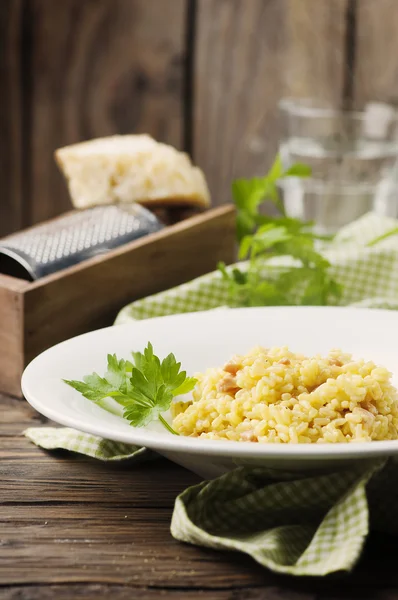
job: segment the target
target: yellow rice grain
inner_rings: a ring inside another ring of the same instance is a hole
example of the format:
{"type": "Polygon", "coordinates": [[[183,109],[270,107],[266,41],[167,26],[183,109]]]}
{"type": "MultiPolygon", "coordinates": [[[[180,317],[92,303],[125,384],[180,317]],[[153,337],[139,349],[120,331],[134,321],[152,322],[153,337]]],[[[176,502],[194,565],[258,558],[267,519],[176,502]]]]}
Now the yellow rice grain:
{"type": "Polygon", "coordinates": [[[233,357],[233,364],[239,366],[235,378],[237,388],[226,394],[219,385],[223,378],[232,376],[221,368],[212,368],[201,374],[196,375],[198,382],[189,402],[176,402],[172,407],[173,427],[182,435],[212,439],[224,439],[236,441],[256,441],[263,443],[344,443],[398,438],[398,393],[391,383],[391,373],[370,361],[354,360],[352,356],[335,349],[326,356],[307,357],[291,352],[287,347],[267,348],[255,347],[247,355],[233,357]]]}

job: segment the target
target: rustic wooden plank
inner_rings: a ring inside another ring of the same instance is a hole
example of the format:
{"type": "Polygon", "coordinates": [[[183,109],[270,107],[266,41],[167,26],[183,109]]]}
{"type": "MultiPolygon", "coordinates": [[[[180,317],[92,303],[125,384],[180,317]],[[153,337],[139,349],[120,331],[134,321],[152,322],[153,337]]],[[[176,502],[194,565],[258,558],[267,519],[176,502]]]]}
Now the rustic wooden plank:
{"type": "Polygon", "coordinates": [[[161,140],[178,146],[182,145],[182,101],[184,42],[185,0],[173,0],[173,7],[170,12],[168,2],[151,3],[143,0],[65,0],[56,3],[52,0],[31,0],[29,19],[31,26],[31,64],[32,80],[30,153],[31,163],[31,220],[36,223],[71,207],[65,185],[53,159],[53,152],[58,147],[90,138],[117,133],[146,132],[161,140]]]}
{"type": "Polygon", "coordinates": [[[6,438],[10,437],[17,438],[20,447],[20,436],[22,431],[29,426],[42,425],[48,420],[38,413],[25,401],[21,402],[21,399],[0,394],[0,412],[1,416],[0,423],[0,436],[2,443],[6,443],[6,438]]]}
{"type": "Polygon", "coordinates": [[[1,0],[0,5],[0,128],[1,133],[0,148],[0,187],[1,191],[0,208],[0,237],[20,228],[23,223],[22,177],[23,144],[22,129],[22,93],[21,86],[22,82],[21,67],[22,39],[21,35],[22,25],[22,0],[1,0]]]}
{"type": "MultiPolygon", "coordinates": [[[[71,454],[46,453],[19,436],[3,437],[4,423],[0,420],[0,596],[6,600],[26,599],[34,600],[111,597],[115,600],[169,598],[179,600],[204,597],[216,600],[314,600],[361,599],[391,600],[397,597],[398,575],[396,570],[397,552],[395,539],[374,536],[366,548],[361,561],[353,573],[344,577],[344,595],[341,591],[341,578],[286,578],[271,573],[240,554],[217,552],[176,542],[170,537],[169,526],[175,495],[199,479],[183,469],[164,460],[137,466],[126,463],[104,463],[71,454]],[[11,449],[11,444],[15,445],[13,457],[2,453],[11,449]],[[26,454],[27,449],[34,450],[28,458],[26,454]]],[[[31,409],[23,402],[0,396],[0,413],[14,419],[17,432],[24,428],[31,409]]]]}
{"type": "Polygon", "coordinates": [[[196,588],[180,590],[176,589],[158,588],[151,589],[145,588],[133,588],[129,586],[92,584],[88,585],[43,585],[31,587],[25,586],[14,586],[3,591],[2,600],[19,600],[23,599],[34,600],[68,600],[97,600],[101,598],[112,598],[112,600],[130,600],[134,597],[144,600],[172,599],[177,600],[233,600],[343,600],[364,600],[368,598],[375,600],[396,600],[396,590],[392,589],[373,591],[371,597],[360,589],[359,593],[354,590],[338,592],[332,595],[326,591],[319,594],[314,591],[297,591],[293,588],[297,585],[296,581],[292,580],[281,587],[248,587],[225,590],[213,590],[196,588]]]}
{"type": "Polygon", "coordinates": [[[347,0],[220,0],[198,0],[195,55],[194,110],[194,158],[207,174],[214,203],[219,204],[230,199],[230,186],[232,179],[238,176],[248,177],[263,174],[270,165],[277,148],[281,131],[278,107],[279,100],[284,96],[312,96],[333,101],[340,101],[343,90],[345,34],[347,0]]]}
{"type": "Polygon", "coordinates": [[[342,102],[344,91],[344,72],[346,57],[347,12],[350,0],[307,0],[303,2],[299,0],[287,0],[285,4],[286,18],[286,39],[288,47],[284,60],[285,94],[300,98],[311,97],[337,105],[342,102]]]}
{"type": "MultiPolygon", "coordinates": [[[[64,585],[14,586],[3,591],[2,600],[55,600],[95,600],[102,598],[112,598],[112,600],[131,600],[135,598],[142,600],[157,600],[161,599],[170,600],[268,600],[322,600],[325,596],[317,596],[313,594],[292,592],[289,588],[244,587],[225,590],[214,590],[194,588],[190,589],[147,588],[135,588],[131,586],[91,584],[81,585],[64,585]]],[[[373,597],[373,600],[392,600],[393,596],[384,596],[373,597]]],[[[330,597],[326,600],[335,600],[330,597]]]]}
{"type": "MultiPolygon", "coordinates": [[[[23,599],[34,600],[72,600],[97,600],[101,598],[112,598],[112,600],[130,600],[134,597],[140,600],[159,600],[159,598],[166,600],[216,600],[259,600],[264,599],[263,590],[246,588],[242,590],[236,589],[231,597],[231,590],[217,590],[183,589],[179,590],[171,589],[162,589],[134,588],[130,586],[90,584],[82,585],[63,585],[15,586],[2,590],[2,600],[19,600],[23,599]]],[[[306,595],[294,597],[278,595],[277,597],[267,596],[270,600],[284,600],[284,598],[292,600],[316,600],[306,595]]]]}
{"type": "MultiPolygon", "coordinates": [[[[124,583],[136,586],[187,588],[191,587],[230,588],[262,583],[264,577],[259,566],[253,568],[252,561],[246,557],[231,556],[180,544],[172,540],[169,531],[169,521],[154,516],[152,522],[142,519],[141,524],[126,528],[126,532],[132,537],[121,542],[114,537],[114,531],[121,529],[124,525],[121,519],[114,528],[104,528],[95,523],[84,524],[86,528],[86,538],[77,539],[65,529],[61,528],[51,531],[55,538],[43,537],[42,532],[48,527],[44,512],[38,527],[30,527],[31,539],[18,538],[6,528],[2,535],[3,543],[0,549],[0,582],[10,584],[33,583],[68,583],[73,582],[124,583]],[[101,536],[96,540],[91,537],[95,527],[101,536]],[[35,549],[32,553],[33,541],[35,549]]],[[[23,528],[17,528],[20,534],[23,528]]]]}
{"type": "Polygon", "coordinates": [[[355,58],[353,75],[354,79],[354,97],[355,105],[360,109],[368,101],[390,102],[398,105],[398,39],[397,35],[398,25],[398,6],[396,0],[359,0],[356,4],[356,25],[355,58]]]}
{"type": "Polygon", "coordinates": [[[23,293],[27,286],[26,282],[19,280],[0,274],[0,389],[12,392],[16,391],[19,387],[20,378],[23,367],[23,293]]]}
{"type": "MultiPolygon", "coordinates": [[[[0,526],[2,542],[0,546],[0,584],[6,585],[60,582],[67,584],[75,581],[117,583],[129,584],[133,590],[151,586],[161,589],[194,587],[229,588],[260,584],[264,579],[263,571],[249,560],[233,555],[202,551],[190,546],[180,545],[170,537],[169,527],[174,498],[183,489],[199,480],[196,476],[166,461],[162,460],[137,467],[127,463],[104,463],[71,454],[49,453],[42,451],[23,438],[13,437],[0,437],[1,487],[0,526]],[[15,445],[13,457],[9,456],[10,442],[15,445]],[[27,449],[34,449],[27,461],[27,449]],[[210,576],[211,585],[204,583],[210,576]]],[[[15,430],[25,428],[27,418],[32,411],[26,403],[1,397],[0,412],[15,420],[15,430]]],[[[82,590],[82,597],[89,597],[90,589],[85,586],[76,590],[82,590]]],[[[45,594],[46,587],[34,588],[45,594]]],[[[1,435],[6,425],[2,422],[0,428],[1,435]]],[[[10,589],[7,597],[13,597],[10,589]]]]}
{"type": "MultiPolygon", "coordinates": [[[[182,588],[192,586],[208,587],[202,582],[213,573],[211,587],[220,588],[251,584],[258,585],[263,579],[263,571],[248,559],[211,552],[203,552],[193,547],[182,545],[171,539],[169,527],[175,496],[186,487],[198,481],[198,477],[175,465],[162,459],[139,466],[127,462],[105,463],[69,453],[47,453],[37,448],[24,438],[19,438],[19,448],[15,447],[13,458],[8,455],[9,443],[17,444],[17,437],[0,438],[1,479],[0,484],[0,528],[2,541],[0,545],[0,585],[85,582],[126,583],[136,588],[147,586],[182,588]],[[26,448],[35,449],[27,461],[26,448]]],[[[25,426],[27,412],[25,403],[1,397],[0,411],[10,406],[10,413],[16,421],[16,428],[25,426]]]]}
{"type": "MultiPolygon", "coordinates": [[[[30,442],[21,439],[21,450],[15,452],[13,459],[2,461],[1,470],[2,504],[29,506],[28,514],[33,504],[56,503],[60,505],[65,502],[69,506],[87,503],[92,506],[108,502],[107,493],[112,499],[112,503],[133,508],[171,507],[177,494],[190,484],[198,483],[199,479],[190,473],[180,470],[161,460],[145,464],[145,468],[124,461],[114,465],[64,452],[53,452],[37,451],[26,461],[26,449],[30,442]],[[159,488],[154,496],[152,483],[155,479],[159,488]]],[[[79,507],[75,509],[75,516],[79,515],[79,507]]]]}

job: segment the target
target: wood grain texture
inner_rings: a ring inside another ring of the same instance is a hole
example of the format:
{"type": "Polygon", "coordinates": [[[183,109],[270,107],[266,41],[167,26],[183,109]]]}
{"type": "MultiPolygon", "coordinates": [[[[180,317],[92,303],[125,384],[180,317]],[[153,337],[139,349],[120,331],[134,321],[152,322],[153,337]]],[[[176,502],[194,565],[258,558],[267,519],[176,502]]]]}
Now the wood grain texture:
{"type": "Polygon", "coordinates": [[[207,174],[214,204],[220,204],[230,199],[230,186],[232,179],[239,176],[247,177],[263,174],[270,165],[276,152],[281,131],[278,103],[283,96],[312,96],[336,101],[341,97],[343,87],[345,20],[346,0],[202,0],[198,0],[195,46],[194,117],[194,158],[207,174]]]}
{"type": "MultiPolygon", "coordinates": [[[[261,568],[252,565],[252,561],[211,552],[200,552],[196,548],[179,544],[171,538],[169,530],[170,519],[175,497],[187,486],[199,481],[198,477],[162,459],[140,466],[126,462],[110,464],[62,452],[47,453],[38,449],[25,439],[13,434],[20,433],[35,413],[26,403],[0,396],[0,412],[9,414],[9,423],[0,422],[0,458],[1,462],[0,501],[0,585],[60,583],[73,586],[74,582],[128,585],[133,590],[137,588],[177,588],[196,587],[223,588],[227,580],[230,587],[261,583],[264,578],[261,568]],[[211,586],[206,584],[207,576],[213,572],[211,586]],[[217,573],[221,564],[223,572],[217,573]]],[[[31,425],[38,425],[32,420],[31,425]]]]}
{"type": "Polygon", "coordinates": [[[22,175],[22,163],[23,157],[22,142],[22,110],[21,69],[22,39],[21,35],[22,25],[22,0],[1,0],[0,5],[0,144],[0,187],[1,191],[0,204],[0,237],[20,228],[23,223],[22,175]]]}
{"type": "Polygon", "coordinates": [[[355,46],[354,95],[355,105],[360,109],[367,101],[375,101],[390,102],[398,106],[398,38],[397,34],[398,28],[398,3],[394,0],[358,0],[356,4],[356,35],[355,46]]]}
{"type": "Polygon", "coordinates": [[[235,213],[232,207],[219,207],[166,228],[160,231],[110,251],[105,255],[96,256],[66,270],[57,272],[30,285],[24,296],[25,361],[29,361],[46,348],[62,340],[96,328],[112,324],[119,310],[128,303],[186,282],[215,269],[218,261],[233,262],[235,253],[235,213]],[[106,290],[106,294],[100,294],[97,290],[106,290]]]}
{"type": "Polygon", "coordinates": [[[282,93],[299,98],[312,97],[337,105],[341,103],[344,90],[344,70],[346,58],[345,40],[347,24],[347,11],[349,0],[301,0],[285,0],[286,22],[286,40],[288,47],[284,59],[283,75],[285,88],[282,93]]]}
{"type": "Polygon", "coordinates": [[[51,0],[28,0],[29,20],[31,27],[31,80],[30,183],[31,222],[36,223],[71,208],[65,184],[54,162],[53,153],[56,148],[86,139],[119,133],[146,132],[161,140],[180,147],[182,143],[182,81],[184,54],[184,25],[186,0],[172,0],[172,9],[169,2],[140,0],[66,0],[57,3],[51,0]]]}
{"type": "MultiPolygon", "coordinates": [[[[133,589],[129,586],[115,585],[87,584],[83,585],[73,584],[64,585],[16,586],[3,590],[1,600],[55,600],[99,600],[100,598],[116,600],[132,600],[132,595],[139,600],[241,600],[283,600],[281,595],[274,596],[272,589],[270,595],[264,596],[264,589],[236,588],[232,590],[214,590],[193,588],[180,590],[154,587],[153,589],[145,588],[137,588],[133,589]]],[[[290,597],[291,600],[316,600],[308,595],[295,595],[290,597]]]]}
{"type": "Polygon", "coordinates": [[[112,598],[116,600],[154,600],[160,598],[179,600],[203,598],[207,600],[394,600],[398,597],[397,550],[395,538],[373,536],[354,572],[349,575],[321,578],[289,578],[276,575],[262,568],[249,558],[235,553],[217,552],[176,542],[171,536],[169,528],[175,498],[182,490],[198,481],[198,477],[163,459],[137,465],[128,462],[106,463],[71,453],[41,451],[20,434],[28,426],[36,426],[45,422],[28,404],[5,396],[0,396],[0,561],[0,597],[5,600],[53,600],[112,598]]]}
{"type": "Polygon", "coordinates": [[[21,376],[24,365],[23,352],[24,339],[23,338],[23,316],[24,312],[23,299],[23,294],[27,287],[27,282],[19,280],[0,274],[0,389],[9,391],[13,393],[19,389],[21,376]]]}

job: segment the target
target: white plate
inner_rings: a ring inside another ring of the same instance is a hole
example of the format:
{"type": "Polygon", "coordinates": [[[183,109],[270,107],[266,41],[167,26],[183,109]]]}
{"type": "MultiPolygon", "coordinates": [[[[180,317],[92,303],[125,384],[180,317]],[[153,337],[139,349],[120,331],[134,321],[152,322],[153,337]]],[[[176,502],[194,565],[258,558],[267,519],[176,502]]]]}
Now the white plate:
{"type": "Polygon", "coordinates": [[[266,445],[247,442],[213,441],[171,435],[157,421],[144,428],[132,428],[126,421],[103,410],[63,383],[62,379],[79,379],[93,371],[104,373],[107,353],[115,353],[120,357],[128,357],[132,350],[142,350],[150,340],[160,358],[172,351],[189,374],[222,364],[233,354],[246,352],[255,345],[274,346],[288,345],[291,350],[305,354],[326,353],[335,347],[352,353],[358,358],[366,358],[389,368],[393,375],[393,383],[398,386],[398,313],[390,311],[324,307],[273,307],[271,308],[227,309],[157,318],[103,329],[71,339],[45,351],[28,365],[22,377],[22,389],[29,403],[41,413],[60,424],[114,440],[141,445],[151,448],[205,477],[216,476],[238,465],[262,465],[274,468],[328,468],[344,461],[398,454],[398,441],[319,445],[304,444],[266,445]]]}

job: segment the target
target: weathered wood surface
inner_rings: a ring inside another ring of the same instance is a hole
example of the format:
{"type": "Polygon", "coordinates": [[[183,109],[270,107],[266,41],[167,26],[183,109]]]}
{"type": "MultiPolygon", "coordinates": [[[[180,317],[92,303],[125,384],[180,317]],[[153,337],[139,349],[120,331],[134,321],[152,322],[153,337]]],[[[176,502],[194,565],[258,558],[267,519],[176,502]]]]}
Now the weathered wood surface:
{"type": "Polygon", "coordinates": [[[23,332],[24,324],[24,320],[23,316],[24,312],[23,293],[27,286],[27,282],[15,278],[0,274],[0,389],[9,393],[16,393],[20,388],[20,382],[22,371],[24,367],[23,351],[24,339],[23,332]]]}
{"type": "Polygon", "coordinates": [[[21,60],[22,48],[21,24],[22,18],[22,0],[1,0],[0,5],[0,163],[0,237],[22,227],[24,219],[23,212],[22,175],[23,153],[24,153],[22,133],[23,123],[22,91],[20,85],[22,64],[21,60]]]}
{"type": "Polygon", "coordinates": [[[182,143],[182,85],[184,46],[185,0],[173,0],[171,15],[169,2],[139,0],[66,0],[29,0],[29,14],[30,64],[31,80],[28,92],[31,115],[28,137],[24,141],[29,147],[29,202],[31,207],[30,222],[35,223],[71,208],[65,184],[54,162],[53,152],[58,147],[86,139],[119,133],[146,132],[158,139],[180,147],[182,143]]]}
{"type": "Polygon", "coordinates": [[[398,3],[394,0],[358,0],[356,10],[354,71],[353,75],[354,85],[354,102],[357,107],[362,108],[365,102],[376,101],[391,103],[398,107],[398,3]]]}
{"type": "Polygon", "coordinates": [[[180,600],[202,598],[213,600],[308,600],[362,599],[389,600],[398,598],[397,547],[395,539],[373,538],[353,574],[317,579],[280,577],[264,569],[243,555],[213,551],[178,543],[170,535],[169,528],[175,496],[186,487],[198,481],[197,477],[185,470],[162,459],[141,465],[106,463],[67,453],[47,453],[37,448],[20,435],[27,426],[38,426],[46,422],[23,401],[0,395],[0,598],[6,600],[95,599],[100,598],[153,600],[160,598],[180,600]]]}
{"type": "Polygon", "coordinates": [[[193,151],[195,159],[207,175],[214,202],[221,203],[230,200],[230,184],[234,178],[265,174],[275,155],[281,133],[281,123],[278,105],[280,99],[287,96],[320,98],[340,103],[344,88],[344,68],[347,0],[215,0],[199,0],[196,25],[194,74],[195,78],[193,151]]]}

